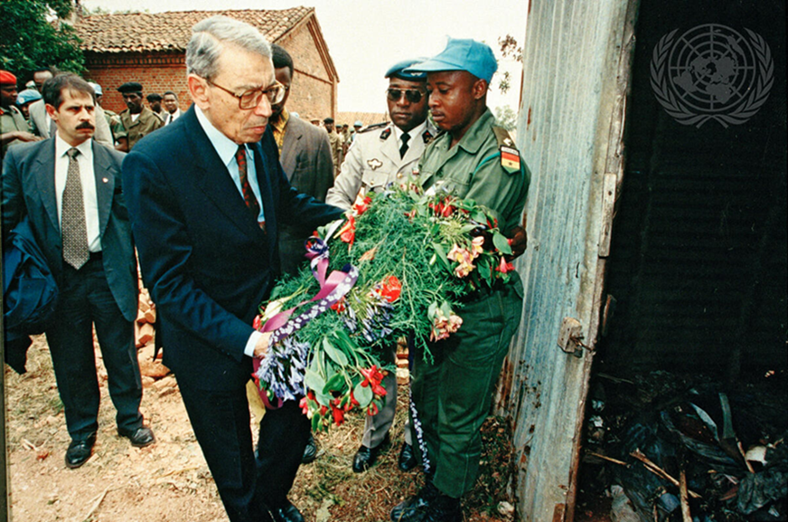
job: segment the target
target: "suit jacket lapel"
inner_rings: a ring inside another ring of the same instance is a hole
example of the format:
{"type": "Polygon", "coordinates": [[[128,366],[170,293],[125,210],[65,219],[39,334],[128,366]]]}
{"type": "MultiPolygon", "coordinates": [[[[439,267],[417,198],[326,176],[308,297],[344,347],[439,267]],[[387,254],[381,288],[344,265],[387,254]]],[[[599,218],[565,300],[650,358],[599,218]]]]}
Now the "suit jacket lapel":
{"type": "Polygon", "coordinates": [[[191,172],[185,168],[185,175],[193,175],[197,186],[208,198],[214,202],[218,210],[243,231],[249,234],[263,234],[255,220],[250,217],[250,212],[236,186],[209,139],[203,130],[194,112],[194,107],[181,117],[187,119],[187,125],[183,126],[184,137],[183,141],[191,147],[191,156],[194,160],[191,172]]]}
{"type": "Polygon", "coordinates": [[[57,210],[57,204],[55,190],[55,138],[51,138],[41,144],[41,149],[36,156],[36,165],[32,173],[42,205],[44,208],[53,228],[60,237],[60,228],[57,210]]]}
{"type": "Polygon", "coordinates": [[[112,163],[108,154],[94,141],[92,145],[94,167],[94,171],[99,217],[99,223],[100,237],[103,237],[108,221],[111,209],[114,191],[115,179],[118,174],[117,169],[112,163]]]}

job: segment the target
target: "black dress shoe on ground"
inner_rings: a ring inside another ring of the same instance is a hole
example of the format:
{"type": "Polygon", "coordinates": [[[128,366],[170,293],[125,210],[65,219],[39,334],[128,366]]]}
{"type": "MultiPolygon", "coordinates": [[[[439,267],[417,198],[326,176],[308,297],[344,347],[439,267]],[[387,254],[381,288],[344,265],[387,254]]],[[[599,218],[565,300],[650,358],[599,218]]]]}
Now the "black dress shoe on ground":
{"type": "Polygon", "coordinates": [[[66,466],[70,469],[74,469],[80,467],[89,459],[92,454],[92,449],[95,443],[96,435],[94,434],[84,440],[77,441],[75,440],[70,443],[65,455],[65,460],[66,466]]]}
{"type": "Polygon", "coordinates": [[[302,464],[308,464],[316,460],[317,456],[317,447],[316,442],[312,433],[310,433],[308,441],[303,454],[302,460],[302,464]]]}
{"type": "Polygon", "coordinates": [[[298,509],[293,504],[286,500],[286,504],[279,508],[273,509],[275,508],[270,509],[274,522],[304,522],[304,518],[298,509]]]}
{"type": "Polygon", "coordinates": [[[398,522],[414,519],[415,513],[420,513],[427,508],[430,502],[435,500],[440,494],[439,490],[428,481],[418,494],[407,499],[396,506],[391,510],[390,515],[391,521],[398,522]]]}
{"type": "Polygon", "coordinates": [[[398,460],[398,466],[400,470],[406,472],[414,468],[417,464],[417,460],[414,451],[413,447],[405,442],[402,446],[400,454],[398,460]]]}
{"type": "Polygon", "coordinates": [[[427,485],[418,495],[395,507],[390,514],[391,520],[395,522],[464,522],[460,500],[441,494],[431,483],[429,489],[427,485]]]}
{"type": "Polygon", "coordinates": [[[124,430],[118,429],[118,434],[129,439],[132,445],[133,446],[139,448],[145,447],[155,442],[155,438],[151,429],[144,426],[138,428],[133,430],[124,430]]]}
{"type": "Polygon", "coordinates": [[[354,457],[352,468],[354,472],[359,473],[363,472],[373,465],[381,449],[389,443],[389,436],[388,432],[382,443],[374,448],[369,448],[363,445],[359,448],[354,457]]]}

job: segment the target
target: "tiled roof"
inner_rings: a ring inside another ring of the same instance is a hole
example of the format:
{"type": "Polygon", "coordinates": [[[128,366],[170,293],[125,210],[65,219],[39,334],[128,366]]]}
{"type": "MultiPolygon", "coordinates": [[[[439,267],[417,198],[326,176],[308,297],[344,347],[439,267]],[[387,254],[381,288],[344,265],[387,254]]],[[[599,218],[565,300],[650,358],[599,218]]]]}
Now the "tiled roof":
{"type": "Polygon", "coordinates": [[[93,15],[80,19],[74,27],[82,41],[81,47],[83,51],[117,53],[129,52],[172,51],[177,52],[184,51],[191,36],[191,27],[199,21],[215,15],[225,15],[248,23],[256,27],[272,42],[276,41],[305,18],[314,14],[314,8],[300,7],[282,10],[238,10],[169,12],[152,14],[142,13],[93,15]]]}

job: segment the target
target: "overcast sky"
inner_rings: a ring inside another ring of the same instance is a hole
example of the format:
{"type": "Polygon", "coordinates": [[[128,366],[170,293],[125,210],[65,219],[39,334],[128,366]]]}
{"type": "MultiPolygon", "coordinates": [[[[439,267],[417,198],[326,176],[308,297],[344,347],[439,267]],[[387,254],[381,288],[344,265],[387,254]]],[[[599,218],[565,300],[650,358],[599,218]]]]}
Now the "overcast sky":
{"type": "MultiPolygon", "coordinates": [[[[284,9],[301,5],[316,8],[316,15],[339,75],[338,111],[387,112],[384,94],[387,82],[382,76],[391,65],[402,59],[436,54],[444,48],[447,36],[482,40],[489,44],[498,55],[497,42],[499,37],[510,34],[522,45],[525,35],[528,0],[497,0],[493,2],[482,2],[478,0],[303,0],[134,0],[82,0],[82,4],[89,9],[100,7],[111,12],[133,9],[153,13],[168,11],[201,10],[232,9],[284,9]]],[[[517,111],[521,71],[519,63],[500,61],[499,71],[508,70],[513,78],[511,91],[504,97],[494,88],[489,96],[489,106],[509,105],[517,111]]],[[[497,84],[498,73],[492,83],[497,84]]]]}

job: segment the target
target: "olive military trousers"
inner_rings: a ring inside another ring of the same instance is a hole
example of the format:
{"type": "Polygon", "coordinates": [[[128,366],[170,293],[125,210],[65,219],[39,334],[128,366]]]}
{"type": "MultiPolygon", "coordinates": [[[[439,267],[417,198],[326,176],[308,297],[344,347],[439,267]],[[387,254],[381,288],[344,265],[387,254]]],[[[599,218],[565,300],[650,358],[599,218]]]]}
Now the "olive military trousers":
{"type": "Polygon", "coordinates": [[[481,451],[481,427],[489,413],[494,389],[512,337],[518,328],[522,310],[523,290],[517,273],[513,273],[510,281],[501,288],[468,302],[458,313],[464,321],[459,330],[447,339],[429,345],[433,359],[432,363],[417,353],[414,359],[411,386],[412,396],[422,434],[422,441],[417,430],[413,438],[419,456],[427,472],[432,475],[433,484],[444,494],[456,498],[471,490],[477,478],[481,451]]]}

